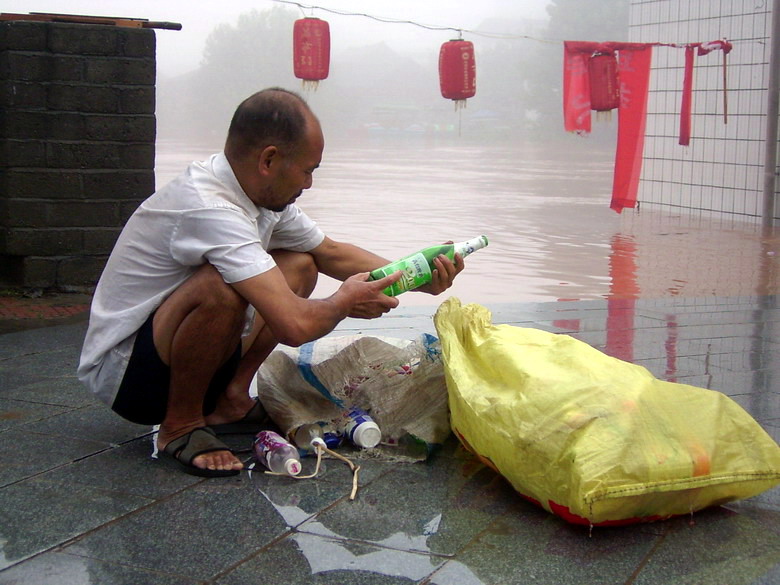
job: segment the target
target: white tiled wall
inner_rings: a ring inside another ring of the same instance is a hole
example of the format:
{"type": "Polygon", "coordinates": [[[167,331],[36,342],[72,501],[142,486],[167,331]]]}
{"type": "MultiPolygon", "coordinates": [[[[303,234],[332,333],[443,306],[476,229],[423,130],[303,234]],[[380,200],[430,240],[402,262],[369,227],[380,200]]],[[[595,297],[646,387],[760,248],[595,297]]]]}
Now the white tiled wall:
{"type": "Polygon", "coordinates": [[[634,42],[653,42],[681,44],[727,39],[734,47],[727,57],[727,123],[724,119],[723,51],[716,51],[695,58],[690,146],[679,146],[679,121],[684,69],[684,49],[671,47],[654,47],[642,177],[638,199],[640,203],[725,212],[760,218],[762,211],[765,120],[767,99],[771,21],[771,0],[631,0],[630,25],[630,40],[634,42]]]}

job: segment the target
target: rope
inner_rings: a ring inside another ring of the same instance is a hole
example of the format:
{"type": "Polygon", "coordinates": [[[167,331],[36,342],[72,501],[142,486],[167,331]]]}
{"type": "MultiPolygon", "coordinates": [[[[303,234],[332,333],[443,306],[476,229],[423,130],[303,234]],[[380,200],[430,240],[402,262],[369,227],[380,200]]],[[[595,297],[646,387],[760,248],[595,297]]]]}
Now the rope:
{"type": "Polygon", "coordinates": [[[329,455],[346,463],[352,472],[352,487],[349,498],[351,501],[355,499],[358,491],[358,473],[361,467],[355,464],[349,459],[327,448],[324,443],[318,441],[313,443],[316,451],[317,457],[315,468],[313,473],[303,476],[290,476],[285,473],[265,471],[266,475],[287,476],[299,480],[312,479],[316,477],[319,473],[323,456],[325,454],[329,455]]]}

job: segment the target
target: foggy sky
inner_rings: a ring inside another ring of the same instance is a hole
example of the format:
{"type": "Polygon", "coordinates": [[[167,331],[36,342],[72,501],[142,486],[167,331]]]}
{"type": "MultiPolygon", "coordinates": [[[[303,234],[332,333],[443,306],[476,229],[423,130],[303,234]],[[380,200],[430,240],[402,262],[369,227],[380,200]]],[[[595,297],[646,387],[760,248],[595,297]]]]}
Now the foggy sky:
{"type": "MultiPolygon", "coordinates": [[[[429,43],[437,46],[457,34],[451,32],[426,30],[412,25],[379,23],[365,17],[337,15],[318,10],[304,12],[296,6],[278,3],[271,0],[231,0],[220,2],[208,0],[71,0],[65,4],[60,0],[3,0],[1,11],[16,13],[44,12],[140,18],[156,21],[170,21],[182,24],[182,31],[156,30],[158,75],[162,77],[174,76],[198,68],[207,36],[220,23],[235,25],[240,14],[253,10],[262,11],[277,6],[284,6],[305,16],[312,16],[328,20],[331,29],[332,51],[335,55],[342,49],[383,41],[397,50],[418,48],[429,43]]],[[[548,18],[545,9],[550,0],[480,0],[473,2],[455,2],[451,0],[313,0],[300,2],[306,5],[314,5],[341,11],[361,13],[401,20],[411,20],[423,24],[475,30],[486,20],[496,18],[515,20],[548,18]]],[[[464,33],[464,38],[474,41],[477,37],[464,33]]]]}

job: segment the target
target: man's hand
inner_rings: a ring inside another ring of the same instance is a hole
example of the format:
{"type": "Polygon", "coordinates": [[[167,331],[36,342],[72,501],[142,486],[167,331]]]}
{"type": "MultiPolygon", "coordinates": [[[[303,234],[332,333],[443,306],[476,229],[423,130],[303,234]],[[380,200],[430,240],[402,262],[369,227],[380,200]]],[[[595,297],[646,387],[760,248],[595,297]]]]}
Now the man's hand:
{"type": "MultiPolygon", "coordinates": [[[[434,259],[434,264],[435,268],[432,272],[432,278],[431,282],[418,288],[419,291],[434,295],[438,295],[452,286],[455,277],[464,269],[465,265],[464,261],[460,254],[455,254],[453,263],[447,256],[443,254],[434,259]]],[[[452,243],[451,241],[444,243],[452,243]]]]}
{"type": "Polygon", "coordinates": [[[349,317],[368,319],[376,318],[398,306],[399,302],[397,298],[385,295],[382,291],[400,279],[401,271],[396,272],[381,279],[373,281],[367,281],[370,273],[366,272],[356,274],[345,280],[338,291],[354,296],[355,300],[349,313],[349,317]]]}

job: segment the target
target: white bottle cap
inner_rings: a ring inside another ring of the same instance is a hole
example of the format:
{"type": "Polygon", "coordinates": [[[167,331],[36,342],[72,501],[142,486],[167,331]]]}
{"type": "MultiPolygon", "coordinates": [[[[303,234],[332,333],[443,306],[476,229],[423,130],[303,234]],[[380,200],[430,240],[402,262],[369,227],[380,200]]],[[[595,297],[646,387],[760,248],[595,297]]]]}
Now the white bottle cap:
{"type": "Polygon", "coordinates": [[[295,476],[299,474],[301,470],[301,466],[299,461],[294,459],[289,459],[285,461],[285,469],[288,475],[295,476]]]}
{"type": "Polygon", "coordinates": [[[352,442],[356,445],[363,448],[372,448],[378,445],[381,439],[381,432],[377,424],[373,421],[364,421],[353,430],[352,438],[352,442]]]}

